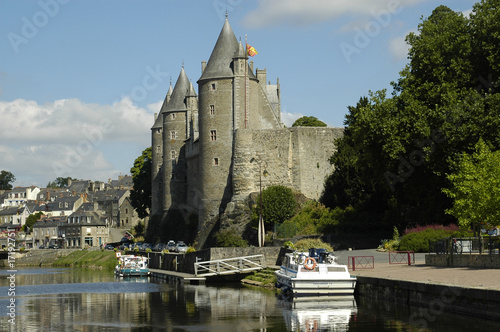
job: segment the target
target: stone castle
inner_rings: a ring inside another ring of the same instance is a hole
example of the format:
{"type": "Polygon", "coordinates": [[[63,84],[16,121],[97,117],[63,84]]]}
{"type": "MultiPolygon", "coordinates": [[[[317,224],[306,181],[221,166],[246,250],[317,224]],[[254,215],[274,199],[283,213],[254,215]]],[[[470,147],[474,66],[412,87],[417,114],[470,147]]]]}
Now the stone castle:
{"type": "Polygon", "coordinates": [[[280,95],[279,79],[276,84],[266,83],[266,69],[253,69],[253,62],[249,62],[246,48],[236,37],[226,17],[226,19],[208,62],[202,61],[202,72],[198,82],[198,95],[182,67],[174,88],[170,87],[152,129],[152,193],[151,216],[162,224],[168,224],[172,215],[183,215],[182,219],[170,223],[190,222],[190,228],[196,227],[196,245],[200,249],[226,209],[244,200],[252,193],[271,185],[284,185],[312,199],[318,199],[323,189],[325,177],[333,171],[329,159],[335,150],[334,140],[343,134],[343,128],[301,127],[286,128],[281,122],[280,95]]]}

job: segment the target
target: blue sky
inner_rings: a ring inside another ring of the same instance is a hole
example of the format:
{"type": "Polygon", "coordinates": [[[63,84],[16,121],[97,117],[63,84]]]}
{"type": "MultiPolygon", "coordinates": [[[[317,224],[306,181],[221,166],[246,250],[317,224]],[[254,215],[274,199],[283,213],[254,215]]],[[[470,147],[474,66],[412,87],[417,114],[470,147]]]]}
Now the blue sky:
{"type": "Polygon", "coordinates": [[[248,36],[248,42],[260,53],[253,58],[255,68],[267,68],[267,79],[273,83],[279,78],[281,88],[283,120],[288,125],[302,115],[314,116],[334,127],[342,127],[347,108],[372,91],[389,88],[407,62],[404,38],[410,31],[416,31],[422,17],[428,17],[434,8],[442,4],[460,12],[469,13],[475,1],[462,0],[206,0],[0,0],[0,170],[8,170],[16,176],[15,186],[37,185],[42,187],[59,176],[105,181],[129,173],[135,159],[150,143],[150,128],[153,123],[153,113],[158,112],[172,78],[174,85],[183,64],[187,74],[195,86],[201,74],[201,61],[208,61],[224,21],[226,11],[237,38],[248,36]]]}

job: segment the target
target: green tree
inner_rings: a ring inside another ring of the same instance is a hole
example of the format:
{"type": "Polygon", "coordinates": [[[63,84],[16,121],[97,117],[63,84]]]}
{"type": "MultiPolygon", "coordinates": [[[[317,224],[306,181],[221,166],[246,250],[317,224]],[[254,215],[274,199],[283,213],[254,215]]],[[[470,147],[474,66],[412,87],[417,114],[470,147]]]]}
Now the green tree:
{"type": "Polygon", "coordinates": [[[292,125],[292,127],[304,126],[311,127],[327,127],[327,124],[325,123],[313,116],[303,116],[295,121],[292,125]]]}
{"type": "Polygon", "coordinates": [[[79,179],[68,177],[57,177],[54,181],[50,182],[47,184],[47,188],[66,188],[69,186],[69,182],[72,181],[76,181],[79,179]]]}
{"type": "Polygon", "coordinates": [[[151,150],[151,146],[142,152],[141,156],[135,159],[134,164],[130,171],[133,179],[133,188],[130,194],[131,203],[137,212],[139,217],[142,218],[146,217],[149,213],[151,204],[151,167],[152,163],[151,150]]]}
{"type": "Polygon", "coordinates": [[[12,189],[12,185],[11,183],[15,181],[15,177],[12,173],[8,171],[2,170],[0,173],[0,190],[10,190],[12,189]]]}
{"type": "Polygon", "coordinates": [[[476,145],[476,150],[471,154],[463,154],[461,159],[458,163],[456,172],[446,175],[452,184],[451,188],[442,189],[446,194],[453,199],[453,206],[445,211],[457,218],[459,225],[466,229],[474,224],[478,225],[484,223],[496,226],[500,225],[500,211],[498,208],[500,204],[500,151],[492,152],[488,147],[481,138],[476,145]]]}
{"type": "Polygon", "coordinates": [[[350,107],[345,123],[345,135],[337,141],[338,151],[330,158],[335,167],[333,174],[327,179],[321,201],[330,208],[352,206],[356,211],[375,213],[377,221],[395,225],[400,229],[409,224],[447,224],[454,221],[452,216],[443,212],[452,206],[453,201],[441,190],[451,185],[445,174],[450,174],[452,165],[464,153],[470,153],[481,136],[493,151],[500,149],[500,97],[497,80],[500,74],[497,62],[500,51],[497,32],[500,27],[498,11],[491,8],[498,8],[499,0],[484,0],[474,6],[473,14],[468,18],[443,6],[438,7],[418,26],[418,33],[412,33],[406,38],[409,45],[409,63],[401,72],[398,81],[392,83],[394,89],[389,97],[384,90],[369,93],[367,97],[361,98],[356,107],[350,107]]]}
{"type": "Polygon", "coordinates": [[[44,214],[42,212],[38,212],[34,214],[31,214],[27,217],[25,225],[23,226],[23,230],[26,231],[26,227],[29,227],[29,232],[30,234],[33,229],[34,224],[35,225],[37,221],[41,219],[41,218],[44,214]]]}
{"type": "Polygon", "coordinates": [[[257,201],[257,205],[254,211],[254,221],[258,221],[258,217],[260,214],[260,203],[262,199],[262,214],[266,229],[271,230],[275,222],[280,224],[289,219],[295,214],[297,206],[293,191],[289,188],[279,185],[275,185],[267,188],[262,191],[262,195],[259,195],[257,201]]]}

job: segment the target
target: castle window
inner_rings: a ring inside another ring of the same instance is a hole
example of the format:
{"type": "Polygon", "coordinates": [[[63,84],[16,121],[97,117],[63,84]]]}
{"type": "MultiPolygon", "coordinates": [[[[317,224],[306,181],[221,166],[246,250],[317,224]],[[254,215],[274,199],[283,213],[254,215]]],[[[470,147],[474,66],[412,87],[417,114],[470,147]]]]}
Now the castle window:
{"type": "Polygon", "coordinates": [[[171,159],[174,160],[176,159],[176,152],[175,151],[171,151],[171,159]]]}
{"type": "Polygon", "coordinates": [[[214,158],[213,163],[214,166],[218,166],[219,165],[219,161],[218,158],[214,158]]]}
{"type": "Polygon", "coordinates": [[[210,90],[213,90],[211,91],[216,90],[216,84],[215,83],[211,83],[210,86],[210,90]]]}
{"type": "Polygon", "coordinates": [[[175,113],[172,113],[172,119],[175,119],[176,115],[175,113]]]}
{"type": "Polygon", "coordinates": [[[171,139],[176,139],[176,135],[177,136],[175,131],[171,131],[171,139]]]}
{"type": "Polygon", "coordinates": [[[216,130],[211,130],[210,133],[211,141],[216,141],[216,130]]]}
{"type": "Polygon", "coordinates": [[[215,109],[214,105],[210,105],[210,115],[214,115],[215,113],[215,109]]]}

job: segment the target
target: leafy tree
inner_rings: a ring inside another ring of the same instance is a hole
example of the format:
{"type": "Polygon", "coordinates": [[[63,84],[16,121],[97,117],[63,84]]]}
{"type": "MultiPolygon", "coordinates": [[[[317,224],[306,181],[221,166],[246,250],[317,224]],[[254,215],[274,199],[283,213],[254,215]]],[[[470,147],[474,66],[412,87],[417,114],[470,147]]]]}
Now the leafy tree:
{"type": "Polygon", "coordinates": [[[487,223],[496,226],[500,225],[500,212],[498,208],[500,205],[500,151],[492,152],[488,147],[481,138],[476,145],[476,151],[471,154],[463,154],[461,160],[458,162],[457,171],[447,176],[453,187],[442,189],[446,194],[453,199],[453,206],[445,211],[457,218],[460,226],[467,229],[473,224],[487,223]]]}
{"type": "Polygon", "coordinates": [[[23,226],[23,230],[26,231],[26,227],[29,227],[29,232],[30,234],[33,229],[34,224],[35,225],[37,221],[41,219],[41,218],[44,214],[42,212],[38,212],[34,214],[31,214],[27,217],[25,225],[23,226]]]}
{"type": "Polygon", "coordinates": [[[131,203],[137,212],[139,217],[142,218],[146,217],[149,213],[151,205],[151,167],[152,163],[151,150],[151,146],[142,152],[142,155],[135,159],[134,164],[130,171],[133,179],[133,188],[130,194],[131,203]]]}
{"type": "Polygon", "coordinates": [[[304,126],[311,127],[327,127],[327,124],[325,123],[313,116],[303,116],[295,121],[292,125],[292,127],[304,126]]]}
{"type": "Polygon", "coordinates": [[[50,182],[47,184],[47,188],[66,188],[69,186],[69,182],[72,181],[76,181],[79,179],[68,177],[57,177],[54,181],[50,182]]]}
{"type": "Polygon", "coordinates": [[[443,212],[452,206],[453,202],[441,189],[451,186],[446,174],[452,173],[452,165],[465,153],[470,153],[481,136],[493,151],[500,149],[500,97],[497,80],[500,75],[498,63],[500,53],[499,42],[500,16],[498,9],[499,0],[484,0],[474,6],[473,14],[468,18],[443,6],[439,6],[418,26],[418,33],[411,33],[406,40],[410,46],[409,63],[401,72],[398,81],[392,83],[394,90],[389,97],[384,90],[369,93],[367,97],[362,97],[355,107],[349,107],[349,113],[346,117],[345,135],[337,141],[338,151],[330,158],[335,167],[333,174],[327,179],[321,201],[329,207],[352,207],[358,212],[367,211],[376,216],[375,222],[397,225],[400,229],[409,224],[448,224],[454,221],[452,216],[443,212]]]}
{"type": "Polygon", "coordinates": [[[11,183],[15,181],[15,177],[12,173],[8,171],[2,170],[0,173],[0,190],[10,190],[12,189],[12,185],[11,183]]]}
{"type": "Polygon", "coordinates": [[[295,214],[297,206],[294,195],[291,189],[280,185],[275,185],[267,188],[262,191],[262,195],[259,195],[257,201],[257,205],[254,211],[254,221],[257,221],[260,214],[260,203],[262,199],[262,214],[266,229],[271,230],[275,222],[280,224],[289,219],[295,214]]]}

